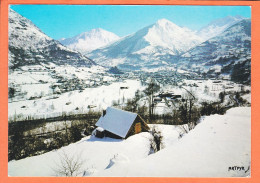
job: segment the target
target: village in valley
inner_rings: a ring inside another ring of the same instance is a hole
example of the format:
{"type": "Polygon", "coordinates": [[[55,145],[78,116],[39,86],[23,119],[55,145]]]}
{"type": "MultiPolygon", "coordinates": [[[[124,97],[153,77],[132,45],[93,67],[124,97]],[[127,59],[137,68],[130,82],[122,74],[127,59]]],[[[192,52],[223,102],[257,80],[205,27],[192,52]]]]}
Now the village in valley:
{"type": "MultiPolygon", "coordinates": [[[[66,40],[54,40],[46,35],[28,19],[11,9],[9,9],[9,42],[8,109],[8,176],[40,176],[115,177],[249,177],[251,166],[251,32],[251,19],[240,17],[229,17],[220,21],[216,21],[197,34],[180,27],[165,19],[159,20],[154,24],[123,38],[112,36],[114,40],[90,51],[76,49],[80,42],[71,38],[66,40]],[[206,29],[211,30],[213,25],[221,32],[213,33],[210,38],[204,33],[206,29]],[[184,36],[178,41],[170,35],[184,36]],[[154,37],[161,37],[163,41],[159,43],[154,37]],[[163,37],[168,34],[169,43],[163,37]],[[240,168],[235,170],[234,166],[240,168]]],[[[105,34],[103,30],[99,29],[96,32],[105,34]]]]}

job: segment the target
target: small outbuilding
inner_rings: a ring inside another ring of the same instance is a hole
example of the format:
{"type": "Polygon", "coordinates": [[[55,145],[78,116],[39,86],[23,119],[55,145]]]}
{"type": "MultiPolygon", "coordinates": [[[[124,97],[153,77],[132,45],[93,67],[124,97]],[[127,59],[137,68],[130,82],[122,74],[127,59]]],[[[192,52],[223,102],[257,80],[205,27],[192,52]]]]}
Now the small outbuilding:
{"type": "Polygon", "coordinates": [[[132,135],[142,132],[145,132],[149,130],[149,126],[147,124],[138,114],[126,111],[111,107],[108,107],[103,113],[101,117],[99,119],[96,124],[97,127],[94,134],[98,137],[101,138],[105,136],[106,137],[119,138],[125,139],[132,135]]]}

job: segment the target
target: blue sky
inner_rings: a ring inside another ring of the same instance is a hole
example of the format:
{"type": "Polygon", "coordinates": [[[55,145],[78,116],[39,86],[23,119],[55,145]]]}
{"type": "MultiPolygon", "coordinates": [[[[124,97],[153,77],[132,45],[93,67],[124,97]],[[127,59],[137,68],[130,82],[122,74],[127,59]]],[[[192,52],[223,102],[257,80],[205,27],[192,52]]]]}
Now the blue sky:
{"type": "Polygon", "coordinates": [[[226,16],[231,16],[240,15],[249,18],[251,17],[251,8],[247,6],[169,6],[137,6],[95,5],[11,5],[11,8],[25,17],[29,19],[45,33],[52,38],[56,39],[72,37],[82,32],[85,32],[95,28],[102,28],[112,32],[120,36],[124,36],[133,33],[146,26],[153,24],[159,19],[165,18],[180,26],[183,26],[193,30],[197,30],[206,25],[213,20],[218,18],[222,18],[226,16]]]}

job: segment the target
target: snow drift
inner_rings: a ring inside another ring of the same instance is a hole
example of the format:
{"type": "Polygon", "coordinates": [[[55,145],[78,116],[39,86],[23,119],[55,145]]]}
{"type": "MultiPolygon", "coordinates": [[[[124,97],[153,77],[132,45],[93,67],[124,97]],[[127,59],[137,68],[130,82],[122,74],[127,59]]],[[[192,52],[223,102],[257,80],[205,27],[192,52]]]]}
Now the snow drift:
{"type": "Polygon", "coordinates": [[[172,145],[162,150],[155,154],[153,154],[144,159],[126,164],[121,164],[112,168],[98,173],[97,176],[116,176],[161,177],[244,177],[250,175],[251,148],[250,133],[251,135],[250,108],[247,107],[243,108],[234,108],[230,110],[224,115],[214,115],[205,117],[199,125],[194,130],[172,145]],[[241,169],[236,168],[234,167],[240,167],[241,169]]]}
{"type": "Polygon", "coordinates": [[[79,156],[83,159],[86,160],[82,167],[82,172],[79,176],[94,176],[143,177],[243,177],[250,176],[251,156],[251,107],[239,107],[228,110],[225,115],[213,115],[202,118],[201,123],[197,125],[195,129],[191,131],[179,140],[180,127],[169,125],[154,125],[162,132],[163,138],[164,149],[154,154],[150,154],[150,143],[151,135],[146,132],[132,136],[125,140],[118,140],[109,138],[99,139],[90,136],[85,138],[78,142],[62,148],[58,150],[49,152],[45,154],[16,161],[9,162],[8,167],[8,172],[10,176],[57,176],[54,171],[60,153],[65,152],[70,156],[79,156]]]}

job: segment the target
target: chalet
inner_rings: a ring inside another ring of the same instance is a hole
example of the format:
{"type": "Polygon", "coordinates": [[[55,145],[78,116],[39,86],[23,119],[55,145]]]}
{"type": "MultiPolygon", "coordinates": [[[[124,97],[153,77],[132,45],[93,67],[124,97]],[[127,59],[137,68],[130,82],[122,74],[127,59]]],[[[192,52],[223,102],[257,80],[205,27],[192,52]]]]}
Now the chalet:
{"type": "Polygon", "coordinates": [[[162,100],[162,98],[160,97],[154,97],[154,101],[155,103],[163,101],[162,100]]]}
{"type": "Polygon", "coordinates": [[[172,92],[167,92],[165,93],[163,92],[159,94],[159,97],[163,98],[164,97],[171,97],[175,94],[172,92]]]}
{"type": "Polygon", "coordinates": [[[101,138],[105,136],[105,137],[120,138],[125,139],[132,135],[142,132],[148,131],[149,129],[148,125],[146,123],[138,114],[118,109],[112,107],[108,107],[103,113],[101,117],[99,119],[96,124],[97,127],[94,133],[96,137],[97,137],[101,138]]]}
{"type": "Polygon", "coordinates": [[[222,83],[222,81],[220,80],[217,80],[213,81],[213,83],[222,83]]]}
{"type": "Polygon", "coordinates": [[[176,99],[181,98],[181,95],[174,95],[170,98],[172,99],[176,99]]]}

